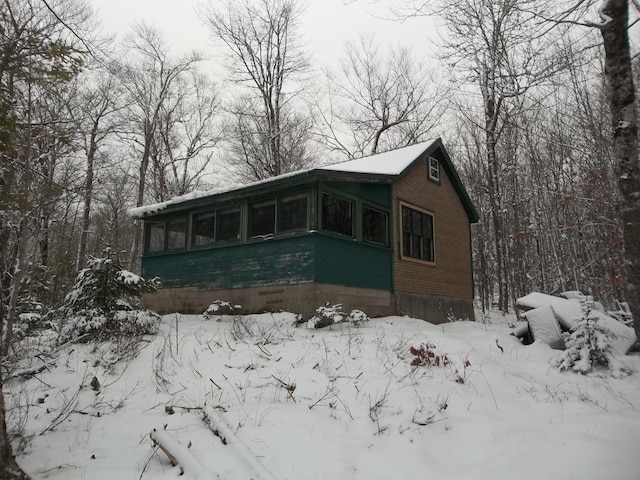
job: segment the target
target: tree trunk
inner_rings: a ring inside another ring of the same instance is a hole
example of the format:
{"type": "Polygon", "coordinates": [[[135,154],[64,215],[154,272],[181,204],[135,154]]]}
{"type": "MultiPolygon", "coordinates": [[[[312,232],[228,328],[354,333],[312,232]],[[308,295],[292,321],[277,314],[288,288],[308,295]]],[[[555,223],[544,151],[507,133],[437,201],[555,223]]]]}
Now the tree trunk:
{"type": "MultiPolygon", "coordinates": [[[[145,143],[142,158],[139,169],[139,177],[136,207],[141,207],[144,203],[145,187],[147,170],[149,163],[151,152],[152,133],[149,133],[150,127],[147,127],[145,134],[145,143]]],[[[139,258],[138,258],[142,249],[143,238],[143,222],[139,220],[134,220],[134,239],[129,262],[129,267],[132,271],[136,271],[138,268],[139,258]]]]}
{"type": "MultiPolygon", "coordinates": [[[[635,102],[635,91],[630,53],[628,30],[628,0],[606,0],[601,11],[606,22],[600,27],[605,49],[605,74],[608,82],[613,131],[613,145],[619,186],[622,196],[620,211],[623,224],[624,253],[626,272],[625,299],[628,303],[634,318],[635,335],[640,339],[640,162],[638,154],[638,129],[635,102]]],[[[638,339],[632,349],[640,352],[640,343],[638,339]]]]}
{"type": "Polygon", "coordinates": [[[495,245],[496,270],[498,289],[498,309],[506,313],[508,309],[507,298],[507,283],[505,273],[505,248],[503,234],[503,227],[499,177],[496,152],[496,125],[499,111],[499,107],[496,103],[493,88],[490,77],[491,73],[485,65],[485,70],[482,74],[480,80],[480,86],[483,96],[485,115],[485,141],[487,153],[488,185],[495,245]]]}
{"type": "Polygon", "coordinates": [[[94,160],[97,149],[96,139],[98,126],[98,120],[95,120],[90,135],[90,142],[87,154],[87,159],[86,176],[83,191],[83,211],[82,228],[77,261],[76,266],[78,272],[86,265],[86,254],[88,239],[90,224],[90,215],[93,191],[94,165],[94,160]]]}
{"type": "MultiPolygon", "coordinates": [[[[20,469],[14,457],[10,440],[7,429],[6,418],[6,409],[4,399],[3,387],[2,368],[0,368],[0,478],[8,480],[28,480],[30,477],[20,469]]],[[[14,177],[12,167],[9,161],[3,176],[0,176],[0,207],[2,202],[7,201],[11,193],[14,177]]],[[[10,236],[9,227],[0,220],[0,265],[3,271],[6,266],[8,242],[10,236]]],[[[3,339],[4,335],[5,315],[6,317],[4,292],[6,287],[2,282],[10,277],[5,277],[4,272],[0,272],[0,339],[3,339]]],[[[0,352],[4,351],[5,349],[0,340],[0,352]]]]}

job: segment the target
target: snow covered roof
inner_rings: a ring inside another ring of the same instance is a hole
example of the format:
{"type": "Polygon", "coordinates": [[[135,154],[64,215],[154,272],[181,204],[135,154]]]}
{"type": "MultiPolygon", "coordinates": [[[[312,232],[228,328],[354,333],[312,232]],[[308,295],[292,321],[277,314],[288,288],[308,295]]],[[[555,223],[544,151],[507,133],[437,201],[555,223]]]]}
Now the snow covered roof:
{"type": "Polygon", "coordinates": [[[444,153],[444,159],[443,166],[449,175],[472,221],[477,221],[478,215],[443,147],[440,137],[408,146],[385,152],[314,168],[292,172],[243,185],[230,185],[205,191],[197,191],[181,196],[176,197],[164,202],[133,208],[127,212],[132,218],[142,218],[159,213],[167,209],[180,209],[189,207],[195,200],[233,192],[247,191],[284,181],[300,179],[313,176],[334,174],[347,177],[354,176],[375,179],[392,179],[401,175],[417,160],[432,153],[440,147],[444,153]]]}
{"type": "Polygon", "coordinates": [[[412,163],[432,146],[436,144],[437,140],[429,140],[393,150],[382,153],[367,156],[321,167],[317,170],[326,170],[339,172],[397,176],[403,173],[412,163]]]}

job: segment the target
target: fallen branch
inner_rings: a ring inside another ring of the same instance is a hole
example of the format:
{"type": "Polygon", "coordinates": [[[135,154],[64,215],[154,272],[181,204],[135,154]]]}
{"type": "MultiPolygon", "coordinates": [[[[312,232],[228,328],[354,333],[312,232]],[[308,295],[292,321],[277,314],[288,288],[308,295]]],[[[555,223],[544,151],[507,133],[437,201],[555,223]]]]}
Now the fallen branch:
{"type": "Polygon", "coordinates": [[[51,361],[45,362],[36,366],[24,369],[17,370],[10,374],[7,380],[20,377],[27,378],[32,377],[41,372],[55,365],[55,360],[51,361]]]}
{"type": "Polygon", "coordinates": [[[253,478],[257,480],[275,480],[276,477],[269,473],[247,446],[240,440],[222,418],[218,414],[212,406],[204,406],[204,418],[208,421],[210,429],[218,436],[225,445],[231,445],[233,451],[240,455],[246,463],[252,467],[256,474],[253,478]]]}
{"type": "Polygon", "coordinates": [[[212,479],[216,477],[214,474],[206,470],[204,466],[191,453],[188,448],[182,445],[164,430],[153,429],[150,433],[150,437],[153,442],[154,447],[159,447],[167,456],[173,466],[179,465],[182,472],[195,480],[201,480],[212,479]]]}

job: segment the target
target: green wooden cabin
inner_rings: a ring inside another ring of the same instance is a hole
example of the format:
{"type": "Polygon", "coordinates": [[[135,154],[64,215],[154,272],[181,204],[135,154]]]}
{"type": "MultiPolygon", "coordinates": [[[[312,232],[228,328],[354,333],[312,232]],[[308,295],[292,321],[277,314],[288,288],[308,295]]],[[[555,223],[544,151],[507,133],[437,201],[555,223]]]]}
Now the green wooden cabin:
{"type": "Polygon", "coordinates": [[[238,187],[191,194],[162,203],[133,209],[129,214],[144,221],[145,248],[142,260],[142,275],[148,278],[159,276],[163,288],[143,299],[145,306],[160,312],[202,313],[214,300],[224,300],[240,304],[246,312],[284,310],[310,316],[319,305],[341,303],[345,312],[357,308],[372,316],[409,315],[436,323],[446,320],[449,315],[473,319],[470,225],[478,220],[478,216],[440,140],[436,139],[391,151],[340,163],[292,173],[238,187]]]}

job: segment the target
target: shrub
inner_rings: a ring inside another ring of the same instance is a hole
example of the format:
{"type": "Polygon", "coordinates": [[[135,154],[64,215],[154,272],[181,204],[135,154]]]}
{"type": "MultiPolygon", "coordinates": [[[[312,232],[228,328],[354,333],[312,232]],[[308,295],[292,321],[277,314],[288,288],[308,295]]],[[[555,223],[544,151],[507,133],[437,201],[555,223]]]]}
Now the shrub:
{"type": "Polygon", "coordinates": [[[312,329],[321,328],[348,321],[355,326],[360,326],[369,320],[367,314],[360,310],[353,309],[345,319],[345,315],[342,309],[342,304],[336,304],[332,306],[327,303],[327,304],[316,309],[316,314],[307,321],[307,328],[312,329]]]}
{"type": "Polygon", "coordinates": [[[354,326],[358,327],[369,321],[370,319],[367,314],[360,310],[355,309],[350,312],[349,317],[349,322],[354,326]]]}
{"type": "Polygon", "coordinates": [[[219,321],[223,315],[238,315],[242,312],[242,305],[233,304],[227,301],[219,300],[215,300],[203,313],[204,318],[209,320],[216,317],[219,321]]]}
{"type": "Polygon", "coordinates": [[[316,314],[309,319],[307,323],[307,328],[312,329],[321,328],[342,322],[344,319],[344,315],[342,311],[342,304],[336,304],[331,306],[327,303],[325,306],[321,306],[316,309],[316,314]]]}
{"type": "Polygon", "coordinates": [[[89,259],[88,266],[77,275],[76,281],[71,291],[65,298],[64,304],[54,312],[53,317],[61,323],[59,341],[104,339],[108,339],[123,335],[139,335],[156,332],[159,316],[153,312],[139,308],[139,300],[142,294],[155,291],[159,284],[158,278],[148,280],[124,269],[118,262],[107,257],[89,259]]]}
{"type": "Polygon", "coordinates": [[[416,347],[417,346],[411,346],[409,350],[413,358],[411,362],[411,366],[448,366],[451,362],[448,356],[444,354],[437,353],[435,344],[429,342],[425,342],[416,347]]]}

